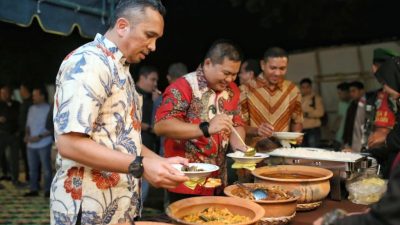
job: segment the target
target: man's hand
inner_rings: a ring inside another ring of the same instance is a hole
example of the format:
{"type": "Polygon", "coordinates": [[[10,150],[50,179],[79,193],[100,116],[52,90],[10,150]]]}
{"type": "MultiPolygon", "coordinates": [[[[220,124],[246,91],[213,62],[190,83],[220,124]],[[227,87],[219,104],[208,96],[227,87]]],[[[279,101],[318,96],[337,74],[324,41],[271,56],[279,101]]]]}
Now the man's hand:
{"type": "Polygon", "coordinates": [[[209,123],[209,133],[210,135],[223,131],[229,133],[230,133],[233,121],[226,115],[224,114],[218,114],[220,115],[216,115],[209,123]]]}
{"type": "Polygon", "coordinates": [[[263,123],[258,127],[257,132],[257,136],[264,137],[271,137],[274,131],[274,127],[271,125],[267,123],[263,123]]]}
{"type": "Polygon", "coordinates": [[[161,96],[162,92],[156,88],[155,88],[152,93],[152,100],[155,101],[156,100],[161,96]]]}
{"type": "Polygon", "coordinates": [[[184,160],[177,158],[179,157],[174,157],[170,159],[146,157],[145,157],[143,159],[144,173],[144,177],[149,183],[155,187],[160,188],[158,187],[169,189],[174,188],[180,184],[184,182],[190,179],[181,172],[177,170],[171,166],[171,163],[176,162],[184,162],[184,160]]]}
{"type": "Polygon", "coordinates": [[[304,135],[299,135],[301,136],[297,138],[296,141],[296,145],[298,145],[302,144],[304,137],[304,135]]]}
{"type": "Polygon", "coordinates": [[[0,123],[5,123],[7,119],[3,116],[0,116],[0,123]]]}
{"type": "Polygon", "coordinates": [[[372,133],[368,139],[368,148],[378,148],[384,146],[385,140],[387,136],[390,131],[390,129],[382,128],[383,129],[378,129],[374,132],[372,133]]]}
{"type": "Polygon", "coordinates": [[[141,130],[144,131],[150,131],[151,130],[151,126],[149,124],[145,123],[141,123],[141,130]]]}
{"type": "Polygon", "coordinates": [[[30,143],[34,143],[39,141],[42,139],[38,136],[31,136],[28,138],[28,142],[30,143]]]}

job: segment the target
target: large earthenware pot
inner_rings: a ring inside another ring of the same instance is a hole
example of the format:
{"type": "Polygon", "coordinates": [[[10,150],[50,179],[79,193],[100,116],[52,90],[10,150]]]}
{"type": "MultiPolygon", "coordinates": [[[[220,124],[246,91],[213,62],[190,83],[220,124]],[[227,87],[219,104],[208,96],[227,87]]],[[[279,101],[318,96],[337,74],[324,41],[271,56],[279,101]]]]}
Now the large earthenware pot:
{"type": "Polygon", "coordinates": [[[298,211],[310,210],[318,207],[330,192],[330,184],[329,180],[334,174],[329,170],[317,167],[296,165],[280,165],[278,166],[268,166],[255,169],[252,173],[255,178],[255,182],[263,183],[269,186],[279,186],[283,189],[290,191],[296,196],[298,196],[297,207],[298,211]]]}
{"type": "Polygon", "coordinates": [[[182,219],[182,218],[191,214],[195,214],[203,211],[212,207],[219,209],[228,209],[233,215],[247,216],[250,220],[246,222],[239,223],[235,223],[235,225],[245,225],[256,224],[264,215],[264,209],[259,205],[249,200],[231,197],[213,196],[203,196],[201,197],[193,197],[180,200],[170,204],[166,210],[166,214],[172,219],[176,222],[180,224],[195,225],[200,223],[188,222],[182,219]]]}

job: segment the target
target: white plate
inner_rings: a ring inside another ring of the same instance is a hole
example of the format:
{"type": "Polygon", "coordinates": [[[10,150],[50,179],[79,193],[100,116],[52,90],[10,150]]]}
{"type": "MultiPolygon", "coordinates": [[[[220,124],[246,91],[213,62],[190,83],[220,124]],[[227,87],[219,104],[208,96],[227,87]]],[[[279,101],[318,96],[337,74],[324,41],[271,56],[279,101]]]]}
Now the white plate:
{"type": "Polygon", "coordinates": [[[250,156],[245,156],[243,152],[236,151],[235,153],[228,153],[227,156],[231,158],[236,162],[241,163],[258,163],[262,161],[264,159],[268,157],[269,157],[269,155],[265,153],[256,153],[255,156],[249,157],[250,156]]]}
{"type": "Polygon", "coordinates": [[[219,167],[215,165],[211,164],[203,163],[189,163],[189,166],[195,166],[200,169],[202,169],[205,171],[181,171],[181,169],[183,165],[179,164],[172,164],[173,167],[178,170],[182,172],[187,176],[190,178],[205,178],[209,176],[212,172],[219,170],[219,167]]]}
{"type": "Polygon", "coordinates": [[[274,137],[281,140],[294,140],[304,135],[304,133],[294,132],[275,132],[271,135],[274,137]]]}

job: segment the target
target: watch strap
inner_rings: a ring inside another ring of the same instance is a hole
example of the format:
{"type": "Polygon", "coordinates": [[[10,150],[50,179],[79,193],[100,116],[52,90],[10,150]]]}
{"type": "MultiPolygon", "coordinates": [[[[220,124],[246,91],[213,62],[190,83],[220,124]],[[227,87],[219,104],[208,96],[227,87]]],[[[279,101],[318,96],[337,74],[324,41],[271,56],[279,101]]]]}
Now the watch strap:
{"type": "Polygon", "coordinates": [[[209,130],[209,122],[203,122],[199,124],[199,128],[200,128],[204,136],[208,138],[208,137],[212,136],[209,134],[208,128],[209,130]]]}

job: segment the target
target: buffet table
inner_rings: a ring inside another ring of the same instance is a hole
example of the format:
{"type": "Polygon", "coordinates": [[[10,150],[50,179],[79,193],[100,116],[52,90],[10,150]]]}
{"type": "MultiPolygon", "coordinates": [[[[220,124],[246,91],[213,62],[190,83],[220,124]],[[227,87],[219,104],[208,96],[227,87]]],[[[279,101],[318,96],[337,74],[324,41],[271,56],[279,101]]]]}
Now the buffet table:
{"type": "Polygon", "coordinates": [[[365,210],[369,207],[368,206],[355,204],[349,201],[350,200],[334,201],[329,199],[325,199],[322,204],[321,206],[314,210],[306,212],[297,212],[295,217],[293,219],[288,225],[312,225],[314,221],[326,213],[337,208],[343,209],[344,210],[348,212],[360,212],[365,210]]]}

